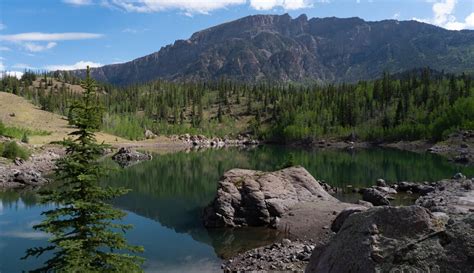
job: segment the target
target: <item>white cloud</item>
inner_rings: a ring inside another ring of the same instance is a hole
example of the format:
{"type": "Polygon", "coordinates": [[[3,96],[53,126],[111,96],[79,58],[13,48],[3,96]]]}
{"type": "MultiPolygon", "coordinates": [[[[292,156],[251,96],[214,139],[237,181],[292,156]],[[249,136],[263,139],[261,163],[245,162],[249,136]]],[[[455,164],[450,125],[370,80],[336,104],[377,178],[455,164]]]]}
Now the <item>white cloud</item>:
{"type": "Polygon", "coordinates": [[[138,29],[130,28],[126,28],[121,31],[124,33],[129,33],[134,34],[141,33],[145,32],[149,30],[148,28],[138,29]]]}
{"type": "Polygon", "coordinates": [[[2,63],[4,62],[0,62],[0,71],[5,71],[5,69],[6,69],[4,64],[2,63]]]}
{"type": "Polygon", "coordinates": [[[458,0],[448,0],[436,1],[430,0],[426,2],[432,3],[433,18],[429,19],[425,18],[412,18],[415,20],[426,23],[434,24],[441,27],[451,30],[455,30],[470,29],[474,28],[474,11],[463,20],[465,21],[458,21],[454,14],[455,9],[458,2],[458,0]]]}
{"type": "Polygon", "coordinates": [[[396,12],[398,13],[395,13],[392,17],[393,19],[398,20],[400,17],[400,13],[396,12]]]}
{"type": "Polygon", "coordinates": [[[310,4],[308,0],[250,0],[250,6],[255,9],[258,10],[269,10],[280,7],[286,10],[293,10],[311,7],[311,2],[310,4]]]}
{"type": "Polygon", "coordinates": [[[438,2],[433,4],[432,8],[434,15],[433,22],[437,25],[442,25],[447,23],[448,21],[455,20],[455,19],[452,14],[456,5],[457,1],[458,0],[446,0],[443,2],[438,2]]]}
{"type": "Polygon", "coordinates": [[[103,5],[111,7],[116,7],[124,10],[130,12],[148,13],[176,9],[191,13],[199,13],[206,14],[211,11],[228,7],[228,6],[245,4],[248,0],[110,0],[103,2],[103,5]]]}
{"type": "Polygon", "coordinates": [[[180,10],[185,16],[192,16],[196,13],[204,14],[208,14],[212,11],[238,5],[245,5],[249,4],[251,8],[258,10],[270,10],[276,8],[282,8],[286,10],[294,10],[311,7],[313,2],[328,3],[332,0],[62,0],[64,2],[78,6],[96,3],[104,7],[122,10],[127,12],[148,13],[159,12],[169,10],[180,10]]]}
{"type": "Polygon", "coordinates": [[[0,51],[10,51],[10,48],[4,46],[0,46],[0,51]]]}
{"type": "Polygon", "coordinates": [[[28,42],[24,42],[26,43],[22,43],[23,47],[27,50],[31,52],[39,52],[47,50],[52,48],[56,46],[58,44],[55,42],[49,42],[45,45],[41,45],[36,43],[28,42]]]}
{"type": "Polygon", "coordinates": [[[84,69],[88,66],[92,68],[93,67],[98,67],[102,66],[102,64],[89,61],[80,61],[76,63],[71,65],[51,65],[44,67],[48,70],[54,71],[57,70],[69,70],[84,69]]]}
{"type": "Polygon", "coordinates": [[[50,33],[32,32],[30,33],[22,33],[10,35],[0,35],[0,40],[11,41],[15,42],[16,41],[54,41],[75,40],[94,39],[103,37],[103,34],[91,33],[50,33]]]}
{"type": "MultiPolygon", "coordinates": [[[[56,41],[77,40],[94,39],[99,38],[103,36],[102,34],[92,33],[71,32],[67,33],[51,33],[33,32],[28,33],[22,33],[7,35],[0,35],[0,41],[5,41],[13,43],[23,48],[27,51],[32,52],[39,52],[54,48],[57,44],[56,41]],[[48,42],[43,44],[37,43],[38,42],[48,42]]],[[[10,50],[4,48],[0,47],[0,50],[10,50]]]]}
{"type": "Polygon", "coordinates": [[[20,69],[24,70],[25,69],[30,70],[34,70],[38,69],[27,64],[19,63],[12,65],[12,68],[16,69],[20,69]]]}
{"type": "Polygon", "coordinates": [[[0,23],[0,31],[6,29],[6,25],[2,23],[0,23]]]}
{"type": "Polygon", "coordinates": [[[91,5],[92,3],[92,1],[90,0],[63,0],[63,2],[69,4],[78,6],[91,5]]]}

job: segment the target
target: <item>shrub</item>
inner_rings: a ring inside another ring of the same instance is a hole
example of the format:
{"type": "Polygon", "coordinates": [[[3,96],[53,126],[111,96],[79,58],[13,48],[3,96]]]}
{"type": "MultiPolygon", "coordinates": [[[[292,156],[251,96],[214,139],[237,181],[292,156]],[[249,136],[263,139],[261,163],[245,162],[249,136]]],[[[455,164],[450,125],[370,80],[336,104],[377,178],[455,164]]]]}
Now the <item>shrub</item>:
{"type": "Polygon", "coordinates": [[[3,146],[2,156],[6,158],[12,159],[12,160],[18,157],[23,159],[26,160],[29,158],[29,151],[26,149],[20,146],[14,141],[6,142],[3,146]]]}
{"type": "Polygon", "coordinates": [[[0,136],[3,136],[5,132],[5,126],[1,120],[0,121],[0,136]]]}
{"type": "Polygon", "coordinates": [[[25,143],[29,143],[29,138],[27,133],[25,132],[22,137],[21,140],[21,142],[25,143]]]}

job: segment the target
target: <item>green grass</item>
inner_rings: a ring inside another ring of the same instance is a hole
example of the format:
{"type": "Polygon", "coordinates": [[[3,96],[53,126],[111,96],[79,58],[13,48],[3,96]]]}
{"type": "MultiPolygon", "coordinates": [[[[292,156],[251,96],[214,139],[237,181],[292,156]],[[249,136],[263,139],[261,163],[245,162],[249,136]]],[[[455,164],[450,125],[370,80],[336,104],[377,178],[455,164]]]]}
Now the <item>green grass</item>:
{"type": "Polygon", "coordinates": [[[0,143],[0,152],[1,156],[9,159],[13,160],[19,157],[25,160],[29,159],[30,153],[27,149],[26,149],[20,146],[14,141],[4,143],[0,143]]]}
{"type": "Polygon", "coordinates": [[[13,138],[18,139],[26,139],[30,136],[46,136],[51,134],[52,133],[44,130],[33,130],[24,128],[16,127],[11,127],[5,126],[0,120],[0,136],[4,136],[13,138]]]}

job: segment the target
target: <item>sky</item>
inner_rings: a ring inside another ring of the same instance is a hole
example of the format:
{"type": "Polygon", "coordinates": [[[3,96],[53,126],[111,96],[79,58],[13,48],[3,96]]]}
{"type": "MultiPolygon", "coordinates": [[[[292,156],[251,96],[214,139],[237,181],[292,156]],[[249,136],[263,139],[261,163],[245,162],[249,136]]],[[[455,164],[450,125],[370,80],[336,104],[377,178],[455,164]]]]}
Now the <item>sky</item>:
{"type": "Polygon", "coordinates": [[[10,74],[20,75],[25,70],[63,70],[84,68],[88,65],[92,67],[129,61],[154,52],[178,39],[187,39],[195,32],[219,24],[253,14],[280,14],[289,13],[294,19],[304,12],[309,17],[359,17],[369,21],[375,21],[387,19],[408,20],[416,20],[436,25],[450,30],[474,29],[474,0],[0,0],[0,71],[6,71],[10,74]]]}

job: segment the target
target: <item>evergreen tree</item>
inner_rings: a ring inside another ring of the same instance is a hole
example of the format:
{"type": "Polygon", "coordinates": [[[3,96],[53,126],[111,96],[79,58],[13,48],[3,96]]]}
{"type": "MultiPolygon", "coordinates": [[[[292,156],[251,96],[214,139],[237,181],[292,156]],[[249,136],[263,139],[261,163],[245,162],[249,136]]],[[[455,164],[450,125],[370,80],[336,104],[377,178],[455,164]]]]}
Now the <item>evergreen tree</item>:
{"type": "Polygon", "coordinates": [[[67,155],[57,162],[57,177],[63,183],[55,190],[42,192],[42,202],[57,204],[56,208],[43,212],[46,219],[33,228],[51,234],[49,246],[28,249],[25,258],[32,256],[39,256],[52,251],[52,257],[46,261],[43,267],[37,269],[32,272],[140,272],[142,259],[124,252],[132,252],[142,251],[142,248],[128,245],[122,233],[132,226],[116,223],[125,216],[124,212],[113,207],[108,201],[128,192],[122,188],[100,187],[98,180],[105,170],[96,161],[102,156],[105,145],[97,143],[94,134],[98,129],[101,122],[101,114],[102,110],[97,101],[94,82],[90,77],[90,71],[87,67],[87,75],[82,85],[85,90],[82,99],[74,104],[74,118],[71,123],[76,129],[69,138],[61,142],[66,148],[67,155]]]}

